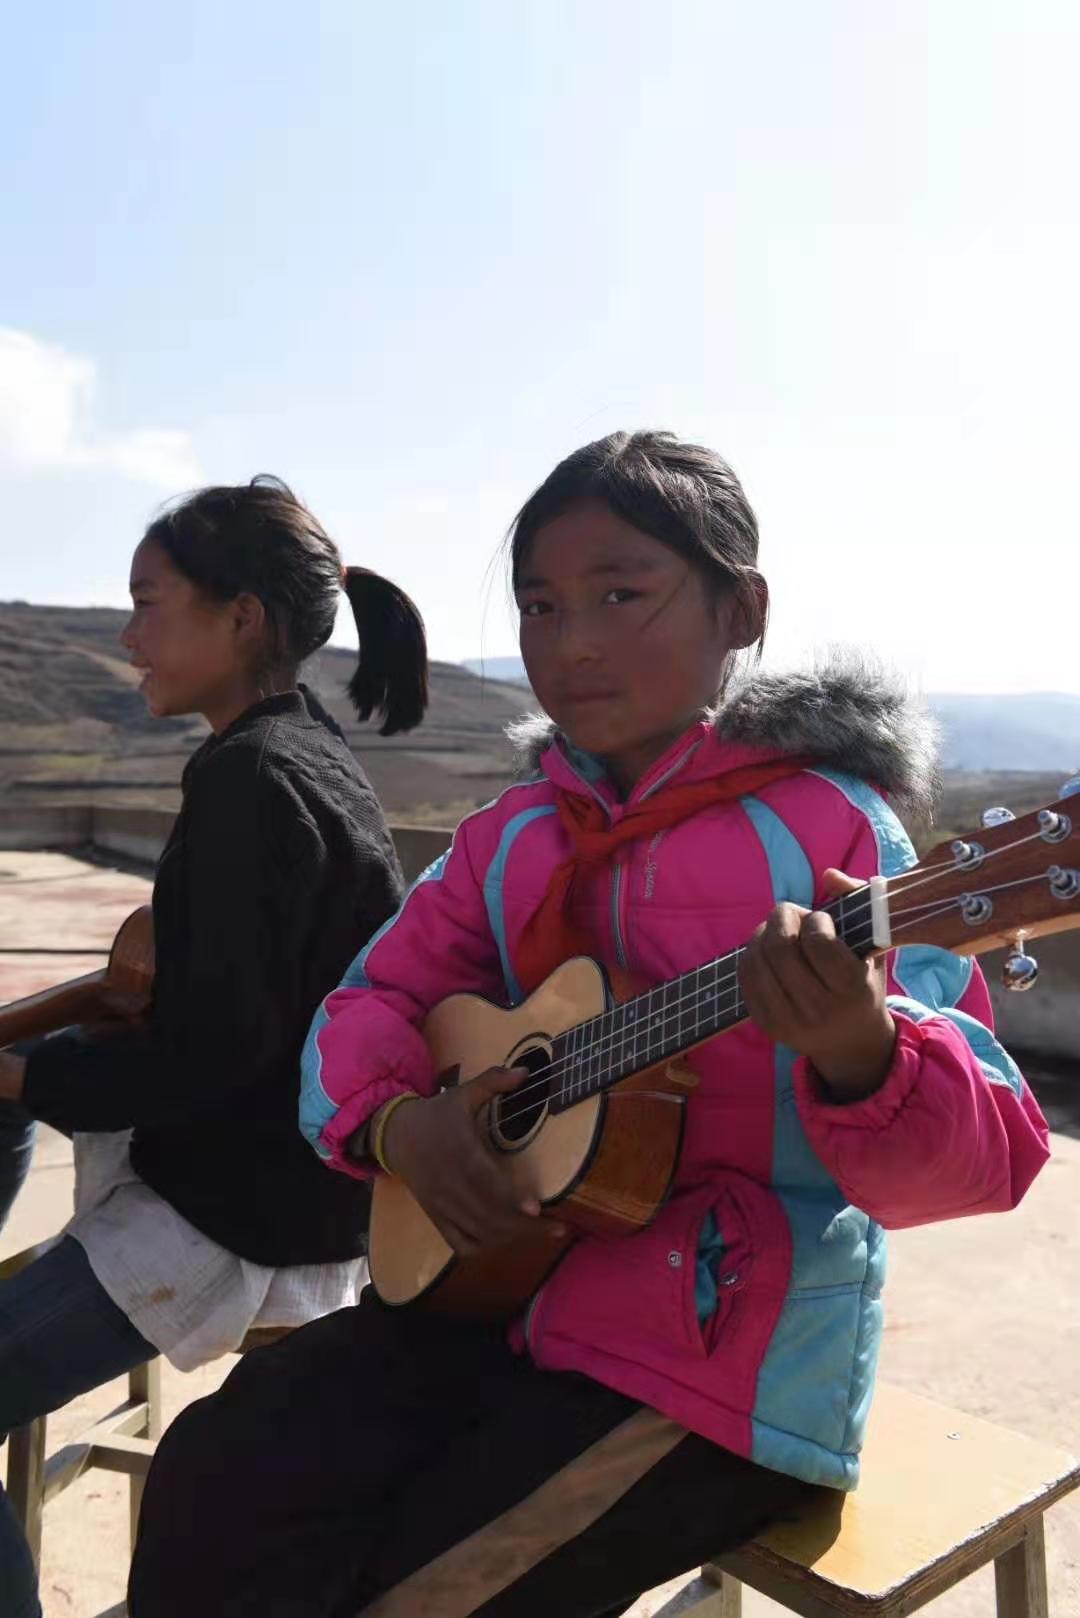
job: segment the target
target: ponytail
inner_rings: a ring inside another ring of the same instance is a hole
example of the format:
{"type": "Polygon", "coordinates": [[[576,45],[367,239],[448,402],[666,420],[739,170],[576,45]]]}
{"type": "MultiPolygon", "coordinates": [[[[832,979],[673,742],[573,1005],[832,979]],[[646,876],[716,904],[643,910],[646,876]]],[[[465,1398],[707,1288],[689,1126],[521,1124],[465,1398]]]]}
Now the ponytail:
{"type": "Polygon", "coordinates": [[[360,642],[358,664],[346,690],[362,721],[377,713],[384,718],[379,733],[385,736],[412,729],[420,723],[428,703],[428,679],[426,637],[423,621],[415,604],[397,585],[362,567],[349,567],[344,571],[343,586],[354,615],[360,642]]]}

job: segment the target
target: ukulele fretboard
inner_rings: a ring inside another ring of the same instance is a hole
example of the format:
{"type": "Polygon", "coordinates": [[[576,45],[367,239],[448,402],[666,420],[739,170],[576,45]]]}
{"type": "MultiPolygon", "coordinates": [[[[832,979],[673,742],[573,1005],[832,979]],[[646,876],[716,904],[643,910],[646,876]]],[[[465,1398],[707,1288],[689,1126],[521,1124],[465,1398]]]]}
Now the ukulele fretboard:
{"type": "MultiPolygon", "coordinates": [[[[674,1057],[743,1021],[747,1014],[738,983],[744,946],[641,994],[565,1031],[554,1040],[550,1068],[549,1106],[557,1113],[640,1071],[674,1057]]],[[[862,889],[825,907],[833,920],[839,937],[858,955],[867,956],[873,948],[873,930],[869,889],[862,889]]]]}

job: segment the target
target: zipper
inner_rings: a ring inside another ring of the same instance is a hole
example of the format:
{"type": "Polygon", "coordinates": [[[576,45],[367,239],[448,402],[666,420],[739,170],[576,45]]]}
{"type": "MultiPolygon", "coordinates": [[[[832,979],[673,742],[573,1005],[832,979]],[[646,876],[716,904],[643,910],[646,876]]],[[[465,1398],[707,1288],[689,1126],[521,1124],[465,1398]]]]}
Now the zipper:
{"type": "Polygon", "coordinates": [[[691,759],[702,744],[703,737],[692,744],[682,756],[677,760],[654,782],[642,793],[638,801],[644,802],[671,779],[691,759]]]}
{"type": "MultiPolygon", "coordinates": [[[[629,958],[622,923],[622,894],[624,867],[631,857],[629,851],[625,860],[614,864],[612,877],[611,900],[611,920],[616,957],[619,966],[625,970],[629,970],[629,958]]],[[[695,743],[658,778],[636,801],[643,802],[653,793],[657,791],[685,766],[701,744],[700,740],[695,743]]]]}
{"type": "Polygon", "coordinates": [[[587,781],[575,771],[575,775],[591,796],[604,810],[610,823],[613,818],[612,806],[606,801],[593,784],[587,781]]]}
{"type": "Polygon", "coordinates": [[[624,969],[628,969],[628,961],[622,929],[620,916],[623,869],[623,861],[616,861],[613,867],[611,895],[611,917],[616,957],[619,966],[624,969]]]}
{"type": "MultiPolygon", "coordinates": [[[[625,970],[629,968],[628,955],[621,919],[623,872],[623,862],[616,862],[613,868],[610,907],[611,921],[616,958],[619,966],[625,970]]],[[[637,801],[642,802],[663,786],[688,763],[701,745],[702,738],[695,742],[654,782],[650,785],[637,801]]],[[[594,785],[582,777],[567,757],[567,763],[581,784],[604,810],[610,824],[614,818],[612,807],[596,789],[594,785]]]]}

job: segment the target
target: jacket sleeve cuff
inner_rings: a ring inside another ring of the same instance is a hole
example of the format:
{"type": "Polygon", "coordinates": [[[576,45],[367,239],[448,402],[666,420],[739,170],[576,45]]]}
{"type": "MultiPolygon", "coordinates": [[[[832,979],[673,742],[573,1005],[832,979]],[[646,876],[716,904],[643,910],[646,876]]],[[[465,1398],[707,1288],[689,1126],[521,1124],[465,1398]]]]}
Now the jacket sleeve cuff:
{"type": "Polygon", "coordinates": [[[361,1158],[353,1157],[346,1148],[352,1136],[370,1122],[381,1107],[395,1096],[411,1091],[421,1094],[416,1084],[389,1079],[372,1086],[342,1105],[322,1131],[320,1142],[327,1165],[356,1179],[369,1180],[381,1172],[372,1156],[361,1158]]]}
{"type": "Polygon", "coordinates": [[[855,1101],[846,1101],[830,1095],[810,1062],[801,1057],[794,1067],[793,1082],[798,1109],[806,1122],[816,1121],[833,1129],[881,1130],[889,1127],[903,1109],[918,1081],[922,1060],[922,1047],[926,1036],[919,1025],[901,1013],[893,1011],[897,1034],[892,1064],[882,1084],[869,1095],[855,1101]]]}
{"type": "Polygon", "coordinates": [[[348,1143],[386,1101],[409,1090],[429,1096],[438,1086],[427,1044],[415,1026],[368,991],[363,991],[365,1016],[355,1016],[355,991],[341,990],[326,1001],[327,1020],[314,1028],[304,1054],[300,1106],[301,1129],[324,1163],[354,1178],[370,1179],[376,1171],[375,1162],[349,1154],[348,1143]]]}

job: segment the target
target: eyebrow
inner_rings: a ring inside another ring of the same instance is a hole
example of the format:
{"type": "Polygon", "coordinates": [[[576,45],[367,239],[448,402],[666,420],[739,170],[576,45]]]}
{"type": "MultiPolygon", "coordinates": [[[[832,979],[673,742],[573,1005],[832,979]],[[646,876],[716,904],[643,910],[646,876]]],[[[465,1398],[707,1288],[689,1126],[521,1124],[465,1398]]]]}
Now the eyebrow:
{"type": "Polygon", "coordinates": [[[154,580],[150,578],[139,577],[131,580],[129,584],[129,593],[133,594],[137,590],[143,590],[157,587],[154,580]]]}
{"type": "MultiPolygon", "coordinates": [[[[657,570],[659,564],[651,558],[640,557],[601,561],[585,571],[585,577],[596,577],[611,576],[630,573],[652,572],[657,570]]],[[[537,575],[529,575],[519,579],[516,589],[520,590],[550,586],[550,582],[547,578],[537,575]]]]}

